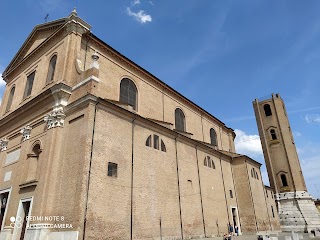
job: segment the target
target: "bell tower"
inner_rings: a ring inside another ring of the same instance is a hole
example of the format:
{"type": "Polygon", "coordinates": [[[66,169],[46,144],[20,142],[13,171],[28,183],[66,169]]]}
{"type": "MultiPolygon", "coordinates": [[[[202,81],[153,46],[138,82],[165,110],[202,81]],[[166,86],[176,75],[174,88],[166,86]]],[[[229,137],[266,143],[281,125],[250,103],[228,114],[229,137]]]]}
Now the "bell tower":
{"type": "Polygon", "coordinates": [[[253,104],[260,137],[267,168],[270,184],[276,195],[281,227],[283,231],[296,231],[303,232],[310,231],[320,226],[320,217],[316,209],[312,196],[308,193],[300,164],[284,103],[279,94],[272,94],[270,97],[262,99],[255,99],[253,104]]]}

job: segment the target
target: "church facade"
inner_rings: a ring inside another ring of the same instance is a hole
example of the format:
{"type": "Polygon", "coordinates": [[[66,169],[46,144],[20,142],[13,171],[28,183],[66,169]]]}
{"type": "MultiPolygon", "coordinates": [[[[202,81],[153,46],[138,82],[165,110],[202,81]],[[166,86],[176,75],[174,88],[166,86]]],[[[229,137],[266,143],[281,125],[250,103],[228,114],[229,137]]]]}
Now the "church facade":
{"type": "Polygon", "coordinates": [[[3,73],[6,86],[0,111],[0,156],[2,163],[0,174],[1,225],[0,239],[183,239],[219,236],[228,231],[228,225],[237,226],[240,234],[253,234],[280,230],[279,219],[272,189],[263,185],[260,169],[261,164],[246,156],[235,153],[234,139],[236,133],[221,121],[118,52],[94,35],[90,30],[91,26],[80,18],[74,10],[68,17],[36,26],[3,73]]]}

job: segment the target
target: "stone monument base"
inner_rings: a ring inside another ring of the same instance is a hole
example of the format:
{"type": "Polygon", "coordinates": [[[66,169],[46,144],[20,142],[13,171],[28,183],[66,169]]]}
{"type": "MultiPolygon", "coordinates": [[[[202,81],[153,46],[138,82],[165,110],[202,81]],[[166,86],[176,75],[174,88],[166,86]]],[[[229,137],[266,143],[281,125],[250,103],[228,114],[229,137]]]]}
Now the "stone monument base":
{"type": "Polygon", "coordinates": [[[320,215],[315,205],[312,196],[308,192],[304,191],[298,191],[296,192],[291,192],[279,193],[275,195],[278,208],[278,211],[280,220],[281,230],[285,232],[289,232],[293,231],[298,232],[309,232],[316,229],[316,228],[320,228],[320,215]]]}

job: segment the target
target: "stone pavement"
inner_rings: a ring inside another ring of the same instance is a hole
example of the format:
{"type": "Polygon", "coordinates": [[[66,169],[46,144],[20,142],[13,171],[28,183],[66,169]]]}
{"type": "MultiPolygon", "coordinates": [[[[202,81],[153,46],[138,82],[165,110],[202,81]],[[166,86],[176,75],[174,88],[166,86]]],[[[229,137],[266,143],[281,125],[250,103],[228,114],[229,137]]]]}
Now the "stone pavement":
{"type": "MultiPolygon", "coordinates": [[[[267,239],[273,240],[276,239],[271,237],[277,237],[278,239],[279,240],[288,240],[290,239],[287,237],[291,236],[291,238],[290,240],[294,240],[291,235],[291,233],[279,233],[279,235],[273,235],[275,234],[270,235],[270,238],[264,238],[264,240],[267,239]]],[[[258,240],[257,235],[244,235],[240,236],[235,236],[231,239],[234,240],[258,240]]],[[[299,234],[299,240],[301,239],[306,240],[320,240],[320,237],[310,237],[309,234],[303,233],[304,234],[299,234]]],[[[221,237],[213,237],[215,238],[211,238],[193,239],[194,240],[223,240],[223,238],[221,237]]]]}

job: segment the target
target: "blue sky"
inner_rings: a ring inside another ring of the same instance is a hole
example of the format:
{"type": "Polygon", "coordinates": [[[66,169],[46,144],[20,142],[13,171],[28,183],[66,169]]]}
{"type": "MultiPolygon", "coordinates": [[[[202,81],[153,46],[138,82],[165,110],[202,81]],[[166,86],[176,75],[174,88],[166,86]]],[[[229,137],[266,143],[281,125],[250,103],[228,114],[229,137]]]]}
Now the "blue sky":
{"type": "MultiPolygon", "coordinates": [[[[2,0],[0,19],[1,26],[0,43],[0,73],[6,67],[35,25],[43,22],[47,12],[49,21],[67,16],[76,5],[78,15],[92,25],[92,32],[107,43],[138,64],[149,71],[237,131],[236,147],[238,151],[264,163],[252,106],[253,99],[279,92],[285,102],[308,189],[313,196],[320,198],[320,100],[319,90],[320,86],[320,1],[314,0],[305,1],[291,0],[286,1],[268,0],[245,0],[239,1],[217,0],[139,0],[82,1],[78,0],[24,0],[14,1],[2,0]]],[[[0,87],[1,97],[5,85],[1,82],[0,87]]],[[[263,166],[262,170],[266,184],[266,171],[263,166]]]]}

